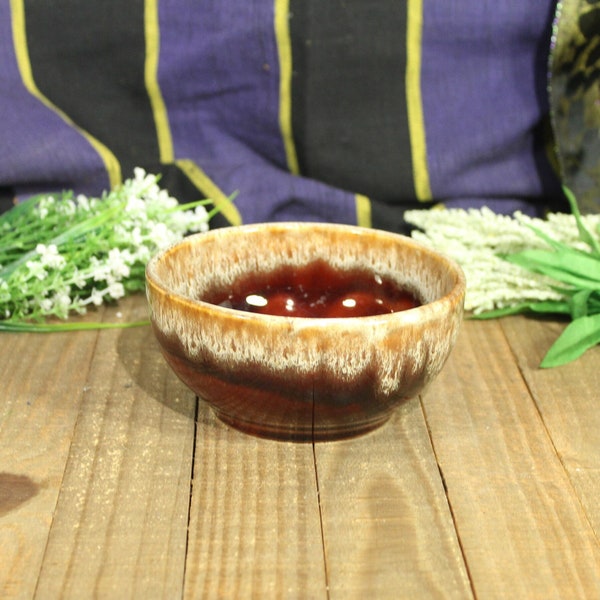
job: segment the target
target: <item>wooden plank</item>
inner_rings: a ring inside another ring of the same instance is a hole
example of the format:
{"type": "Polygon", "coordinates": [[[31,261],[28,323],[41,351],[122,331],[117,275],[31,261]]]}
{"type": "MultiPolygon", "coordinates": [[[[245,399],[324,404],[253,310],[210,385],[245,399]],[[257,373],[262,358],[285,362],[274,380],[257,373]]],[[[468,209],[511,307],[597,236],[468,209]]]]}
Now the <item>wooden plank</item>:
{"type": "Polygon", "coordinates": [[[327,594],[312,450],[310,444],[298,444],[263,440],[245,435],[227,427],[218,421],[205,404],[201,402],[199,416],[191,512],[185,598],[326,598],[327,594]]]}
{"type": "Polygon", "coordinates": [[[468,598],[472,596],[468,577],[418,398],[400,408],[384,427],[366,436],[347,441],[315,445],[317,468],[323,518],[323,530],[331,598],[468,598]]]}
{"type": "Polygon", "coordinates": [[[600,538],[600,455],[600,347],[592,348],[578,360],[562,367],[550,369],[540,369],[538,365],[549,348],[563,330],[566,323],[547,320],[534,320],[522,318],[510,318],[501,322],[530,391],[533,396],[559,456],[584,507],[598,538],[600,538]]]}
{"type": "Polygon", "coordinates": [[[0,372],[1,390],[0,415],[0,598],[32,598],[35,590],[47,539],[61,484],[70,444],[97,335],[94,331],[65,334],[0,334],[0,372]]]}
{"type": "Polygon", "coordinates": [[[499,322],[465,322],[457,345],[442,373],[424,396],[424,407],[440,469],[445,479],[449,499],[476,596],[484,598],[600,598],[600,550],[597,540],[520,373],[499,322]]]}
{"type": "MultiPolygon", "coordinates": [[[[194,431],[195,397],[173,375],[160,355],[149,327],[123,330],[105,330],[100,333],[71,447],[37,590],[38,597],[69,598],[173,598],[182,596],[194,431]]],[[[119,307],[128,321],[143,318],[147,312],[143,298],[135,298],[119,307]]]]}

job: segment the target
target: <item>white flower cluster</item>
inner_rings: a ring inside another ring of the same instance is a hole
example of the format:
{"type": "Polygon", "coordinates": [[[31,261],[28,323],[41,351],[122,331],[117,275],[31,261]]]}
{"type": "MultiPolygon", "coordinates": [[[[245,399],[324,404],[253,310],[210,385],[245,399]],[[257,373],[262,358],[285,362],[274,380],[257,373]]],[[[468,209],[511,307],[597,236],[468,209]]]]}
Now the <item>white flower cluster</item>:
{"type": "MultiPolygon", "coordinates": [[[[465,210],[460,209],[420,210],[406,211],[405,220],[420,229],[412,231],[412,237],[446,254],[458,262],[464,270],[467,281],[465,308],[477,314],[490,310],[512,306],[527,302],[565,299],[554,280],[537,274],[504,260],[501,256],[531,249],[549,249],[548,244],[532,230],[532,226],[555,240],[569,245],[575,248],[586,249],[586,245],[580,239],[575,218],[569,214],[552,213],[545,219],[532,218],[518,212],[511,216],[499,215],[485,208],[465,210]]],[[[582,218],[589,230],[596,230],[600,224],[600,215],[587,215],[582,218]]]]}
{"type": "Polygon", "coordinates": [[[154,253],[183,238],[187,233],[207,231],[210,216],[201,202],[183,205],[158,186],[158,178],[138,168],[133,177],[99,199],[69,194],[36,198],[29,208],[24,205],[0,222],[0,319],[12,320],[41,319],[51,315],[66,319],[71,311],[85,313],[87,307],[123,297],[127,292],[144,289],[144,265],[154,253]]]}

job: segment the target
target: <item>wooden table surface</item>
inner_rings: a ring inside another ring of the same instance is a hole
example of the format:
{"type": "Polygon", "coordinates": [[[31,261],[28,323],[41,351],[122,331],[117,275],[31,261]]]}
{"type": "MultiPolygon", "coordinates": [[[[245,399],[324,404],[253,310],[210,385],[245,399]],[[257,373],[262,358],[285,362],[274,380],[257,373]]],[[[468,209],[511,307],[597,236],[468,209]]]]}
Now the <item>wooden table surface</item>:
{"type": "MultiPolygon", "coordinates": [[[[334,598],[498,598],[503,599],[600,598],[600,347],[563,369],[539,370],[539,360],[565,324],[515,317],[497,321],[464,323],[457,344],[442,373],[424,394],[401,407],[386,426],[364,437],[335,443],[299,444],[260,440],[227,428],[175,378],[162,359],[149,327],[54,334],[0,334],[0,598],[334,598]]],[[[146,318],[145,299],[137,296],[99,314],[105,320],[146,318]]]]}

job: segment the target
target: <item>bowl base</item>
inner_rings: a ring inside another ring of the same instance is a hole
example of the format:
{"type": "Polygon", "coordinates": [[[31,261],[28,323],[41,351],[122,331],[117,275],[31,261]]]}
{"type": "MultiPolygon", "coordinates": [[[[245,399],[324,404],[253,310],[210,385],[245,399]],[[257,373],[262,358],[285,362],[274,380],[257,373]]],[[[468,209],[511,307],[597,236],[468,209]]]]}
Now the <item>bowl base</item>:
{"type": "Polygon", "coordinates": [[[334,441],[358,437],[378,429],[388,421],[391,415],[387,414],[375,420],[359,424],[348,424],[344,426],[308,427],[291,427],[289,423],[281,425],[250,422],[239,419],[220,412],[213,409],[218,419],[226,425],[241,432],[257,437],[279,441],[287,441],[303,443],[334,441]]]}

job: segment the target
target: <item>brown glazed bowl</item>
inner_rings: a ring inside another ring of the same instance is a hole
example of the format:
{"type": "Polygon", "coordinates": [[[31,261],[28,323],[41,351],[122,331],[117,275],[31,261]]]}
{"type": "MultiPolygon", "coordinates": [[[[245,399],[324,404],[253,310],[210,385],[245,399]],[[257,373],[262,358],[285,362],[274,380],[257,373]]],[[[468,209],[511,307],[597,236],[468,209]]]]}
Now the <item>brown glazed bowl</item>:
{"type": "Polygon", "coordinates": [[[407,237],[372,229],[342,225],[307,223],[274,223],[217,229],[189,237],[155,256],[147,265],[146,280],[152,326],[166,361],[187,386],[210,405],[222,421],[247,433],[270,438],[302,441],[331,440],[363,434],[384,424],[397,405],[417,395],[441,370],[455,342],[462,318],[465,283],[464,275],[456,263],[407,237]],[[416,308],[377,316],[332,318],[296,317],[256,314],[205,302],[216,289],[229,289],[243,277],[271,273],[283,265],[300,267],[322,260],[336,270],[368,269],[390,278],[419,298],[422,304],[416,308]]]}

